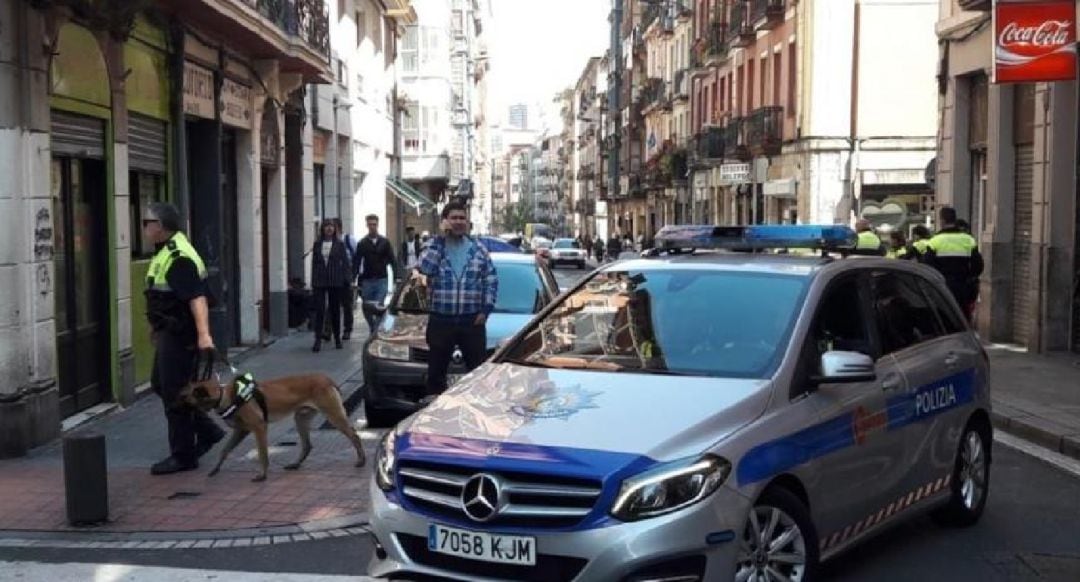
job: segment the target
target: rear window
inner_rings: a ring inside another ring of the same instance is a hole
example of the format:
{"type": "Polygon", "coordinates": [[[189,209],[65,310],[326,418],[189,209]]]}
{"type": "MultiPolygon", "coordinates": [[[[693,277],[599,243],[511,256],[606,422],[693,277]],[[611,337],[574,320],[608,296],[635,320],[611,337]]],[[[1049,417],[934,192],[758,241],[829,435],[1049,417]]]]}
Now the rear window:
{"type": "Polygon", "coordinates": [[[804,299],[808,279],[802,276],[720,271],[661,269],[663,270],[600,272],[541,319],[533,323],[520,340],[506,352],[506,361],[538,367],[585,369],[742,378],[766,378],[776,371],[788,343],[793,325],[804,299]]]}
{"type": "Polygon", "coordinates": [[[561,249],[580,248],[579,244],[576,240],[570,239],[559,239],[554,244],[554,249],[561,249]]]}

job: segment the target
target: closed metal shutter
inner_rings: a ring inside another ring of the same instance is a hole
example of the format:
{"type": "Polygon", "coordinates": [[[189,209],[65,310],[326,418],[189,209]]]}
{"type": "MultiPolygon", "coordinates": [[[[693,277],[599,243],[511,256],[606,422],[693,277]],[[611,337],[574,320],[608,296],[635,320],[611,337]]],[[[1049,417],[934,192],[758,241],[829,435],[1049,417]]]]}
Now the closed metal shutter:
{"type": "Polygon", "coordinates": [[[1033,283],[1036,278],[1032,268],[1032,252],[1031,248],[1033,220],[1032,195],[1033,191],[1034,149],[1033,145],[1017,145],[1015,156],[1015,200],[1013,212],[1014,226],[1012,297],[1012,313],[1013,341],[1025,346],[1030,346],[1035,325],[1034,303],[1035,291],[1033,283]]]}
{"type": "Polygon", "coordinates": [[[56,110],[51,110],[51,147],[54,154],[74,157],[104,159],[105,151],[105,124],[103,120],[74,114],[56,110]]]}
{"type": "Polygon", "coordinates": [[[131,113],[128,120],[129,156],[129,164],[132,169],[161,174],[166,174],[166,123],[147,117],[131,113]]]}

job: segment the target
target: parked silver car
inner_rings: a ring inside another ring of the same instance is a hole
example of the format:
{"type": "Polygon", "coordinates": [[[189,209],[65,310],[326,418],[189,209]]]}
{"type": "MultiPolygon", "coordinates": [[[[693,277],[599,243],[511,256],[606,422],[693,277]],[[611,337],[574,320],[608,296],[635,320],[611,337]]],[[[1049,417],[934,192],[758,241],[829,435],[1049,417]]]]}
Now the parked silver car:
{"type": "MultiPolygon", "coordinates": [[[[969,525],[978,521],[987,501],[992,442],[987,358],[939,275],[926,266],[887,259],[700,252],[616,262],[599,270],[546,309],[488,361],[427,407],[388,432],[378,448],[372,491],[371,528],[377,543],[370,574],[406,578],[417,575],[480,579],[551,580],[814,580],[819,563],[903,519],[928,511],[943,524],[969,525]]],[[[720,230],[715,239],[759,243],[775,235],[776,244],[844,247],[855,240],[851,229],[831,227],[747,227],[744,231],[720,230]]],[[[707,247],[707,237],[679,246],[707,247]]]]}

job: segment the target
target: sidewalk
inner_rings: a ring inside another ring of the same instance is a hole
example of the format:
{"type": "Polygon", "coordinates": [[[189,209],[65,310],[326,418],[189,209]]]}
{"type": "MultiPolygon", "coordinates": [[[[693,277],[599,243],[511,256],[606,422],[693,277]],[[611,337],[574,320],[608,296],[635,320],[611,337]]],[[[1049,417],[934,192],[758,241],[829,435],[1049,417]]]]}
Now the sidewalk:
{"type": "MultiPolygon", "coordinates": [[[[99,432],[106,436],[109,492],[109,521],[101,526],[77,528],[67,525],[61,441],[35,449],[25,458],[0,462],[0,545],[52,545],[59,540],[74,544],[150,548],[271,544],[361,533],[359,526],[366,522],[367,489],[376,435],[363,433],[370,463],[362,469],[354,468],[355,454],[343,435],[334,430],[313,430],[313,451],[299,471],[287,472],[281,468],[296,456],[297,435],[290,419],[272,425],[269,436],[270,470],[266,483],[251,483],[258,463],[251,437],[232,453],[216,478],[206,477],[224,441],[204,457],[198,470],[166,476],[150,476],[149,466],[167,455],[166,426],[160,399],[149,393],[126,409],[98,418],[75,430],[99,432]]],[[[320,354],[311,353],[311,333],[293,334],[263,349],[251,351],[236,367],[254,374],[257,379],[316,371],[325,372],[337,381],[345,398],[361,389],[361,351],[367,328],[358,316],[356,336],[337,351],[331,342],[320,354]]]]}
{"type": "Polygon", "coordinates": [[[1080,354],[1058,353],[1042,356],[1015,351],[1003,346],[987,346],[990,355],[993,408],[993,422],[995,427],[1070,457],[1080,459],[1080,354]]]}
{"type": "Polygon", "coordinates": [[[227,579],[233,582],[359,582],[374,579],[366,577],[277,573],[251,573],[231,571],[110,564],[11,562],[0,562],[0,568],[9,580],[64,582],[102,581],[115,582],[191,582],[199,580],[212,581],[227,579]]]}

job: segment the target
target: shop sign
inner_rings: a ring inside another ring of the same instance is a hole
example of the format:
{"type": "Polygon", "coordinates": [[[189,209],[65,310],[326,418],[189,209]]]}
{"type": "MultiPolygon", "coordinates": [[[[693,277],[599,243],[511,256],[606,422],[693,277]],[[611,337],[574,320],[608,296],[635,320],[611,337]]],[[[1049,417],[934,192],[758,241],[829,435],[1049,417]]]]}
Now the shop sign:
{"type": "Polygon", "coordinates": [[[720,166],[720,183],[724,185],[736,184],[749,182],[750,176],[750,164],[746,163],[741,163],[737,164],[724,164],[720,166]]]}
{"type": "Polygon", "coordinates": [[[209,70],[189,62],[185,62],[184,67],[183,98],[184,114],[210,119],[214,119],[214,82],[213,73],[209,70]]]}
{"type": "Polygon", "coordinates": [[[1000,0],[995,4],[994,13],[995,44],[994,49],[994,83],[1030,82],[1072,80],[1076,78],[1076,6],[1073,0],[1041,1],[1016,1],[1000,0]]]}
{"type": "Polygon", "coordinates": [[[220,101],[221,107],[221,118],[223,123],[236,127],[250,130],[252,126],[252,111],[251,88],[226,78],[223,82],[220,101]]]}

